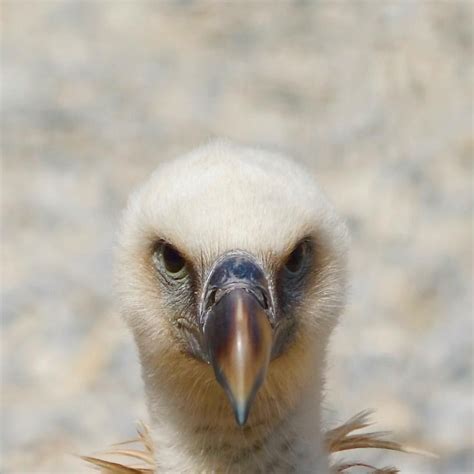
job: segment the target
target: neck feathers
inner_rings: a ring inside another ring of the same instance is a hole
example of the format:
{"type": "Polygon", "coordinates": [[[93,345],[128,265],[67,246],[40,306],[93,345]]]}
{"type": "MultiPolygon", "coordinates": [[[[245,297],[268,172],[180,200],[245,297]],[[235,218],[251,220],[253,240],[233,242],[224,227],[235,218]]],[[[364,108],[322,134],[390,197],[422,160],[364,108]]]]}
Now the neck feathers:
{"type": "Polygon", "coordinates": [[[236,423],[227,399],[221,387],[217,385],[213,375],[188,389],[187,396],[181,397],[183,387],[169,390],[145,374],[146,383],[158,472],[273,472],[328,473],[328,457],[324,450],[320,416],[321,394],[321,371],[317,370],[305,386],[294,391],[298,396],[286,397],[284,401],[277,394],[286,393],[287,388],[270,373],[252,408],[247,424],[241,428],[236,423]]]}

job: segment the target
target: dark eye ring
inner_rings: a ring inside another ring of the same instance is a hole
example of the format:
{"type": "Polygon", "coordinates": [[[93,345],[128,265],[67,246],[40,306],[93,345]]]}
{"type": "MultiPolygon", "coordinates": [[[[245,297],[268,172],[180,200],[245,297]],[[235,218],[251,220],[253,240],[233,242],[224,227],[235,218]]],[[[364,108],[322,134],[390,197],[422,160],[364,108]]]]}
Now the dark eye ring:
{"type": "Polygon", "coordinates": [[[176,248],[171,245],[161,241],[154,250],[153,258],[155,265],[173,279],[178,280],[184,278],[188,273],[186,261],[176,248]]]}
{"type": "Polygon", "coordinates": [[[284,264],[284,267],[287,272],[292,275],[298,275],[305,267],[306,260],[310,250],[310,244],[306,239],[298,244],[295,248],[287,258],[284,264]]]}

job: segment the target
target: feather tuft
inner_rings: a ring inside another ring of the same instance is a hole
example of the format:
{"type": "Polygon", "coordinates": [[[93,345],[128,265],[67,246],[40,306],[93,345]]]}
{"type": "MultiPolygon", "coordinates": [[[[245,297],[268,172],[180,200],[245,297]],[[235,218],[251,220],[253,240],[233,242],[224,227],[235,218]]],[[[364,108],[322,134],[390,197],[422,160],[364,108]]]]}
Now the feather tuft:
{"type": "Polygon", "coordinates": [[[149,429],[145,423],[139,422],[137,426],[137,438],[123,442],[114,444],[108,449],[97,454],[100,457],[92,456],[80,456],[81,459],[99,469],[102,474],[152,474],[156,471],[154,446],[149,429]],[[112,462],[101,458],[111,456],[114,458],[119,457],[124,459],[121,463],[117,461],[112,462]],[[126,447],[137,443],[143,449],[135,449],[126,447]],[[133,466],[131,463],[139,460],[139,464],[133,466]]]}

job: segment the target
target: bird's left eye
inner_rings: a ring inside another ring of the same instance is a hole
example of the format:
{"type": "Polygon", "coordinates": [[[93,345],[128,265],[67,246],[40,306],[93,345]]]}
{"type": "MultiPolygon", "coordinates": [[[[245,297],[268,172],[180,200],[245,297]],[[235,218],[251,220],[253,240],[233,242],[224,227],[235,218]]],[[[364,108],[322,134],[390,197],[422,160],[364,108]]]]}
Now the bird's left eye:
{"type": "Polygon", "coordinates": [[[305,266],[307,256],[309,252],[309,242],[305,240],[299,243],[287,258],[285,262],[284,267],[289,274],[295,275],[299,274],[305,266]]]}
{"type": "Polygon", "coordinates": [[[155,264],[169,276],[176,280],[184,278],[187,274],[187,270],[186,261],[182,255],[172,246],[166,243],[160,243],[155,250],[153,257],[155,264]]]}

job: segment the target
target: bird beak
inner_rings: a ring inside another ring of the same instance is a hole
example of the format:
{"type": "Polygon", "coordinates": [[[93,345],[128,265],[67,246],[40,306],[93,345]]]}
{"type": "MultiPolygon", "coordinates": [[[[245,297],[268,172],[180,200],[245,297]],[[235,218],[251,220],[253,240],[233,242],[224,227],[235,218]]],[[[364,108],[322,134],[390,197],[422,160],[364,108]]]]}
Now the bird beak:
{"type": "Polygon", "coordinates": [[[261,267],[249,257],[237,253],[223,258],[214,269],[208,281],[204,299],[206,303],[203,321],[203,332],[209,360],[213,367],[217,380],[224,389],[232,405],[237,423],[242,427],[246,423],[251,405],[265,378],[272,350],[273,332],[271,322],[273,312],[267,282],[261,267]]]}

